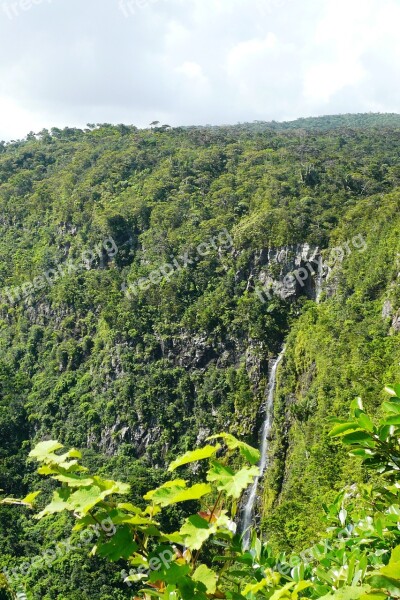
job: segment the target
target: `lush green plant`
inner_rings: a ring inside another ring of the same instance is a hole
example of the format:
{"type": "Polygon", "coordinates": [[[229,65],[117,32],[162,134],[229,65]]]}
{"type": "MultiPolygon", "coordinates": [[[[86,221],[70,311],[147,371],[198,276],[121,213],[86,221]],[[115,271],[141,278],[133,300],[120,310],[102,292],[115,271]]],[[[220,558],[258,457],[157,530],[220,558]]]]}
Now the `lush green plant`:
{"type": "MultiPolygon", "coordinates": [[[[40,463],[39,472],[63,484],[54,492],[52,501],[37,515],[38,520],[63,511],[72,512],[76,519],[75,530],[82,531],[90,527],[98,529],[98,539],[92,552],[113,561],[125,559],[136,572],[126,573],[126,583],[140,584],[139,598],[173,600],[205,600],[209,598],[244,600],[289,598],[295,600],[299,597],[375,600],[400,597],[400,385],[386,389],[392,397],[382,405],[384,417],[376,426],[365,411],[360,398],[352,403],[350,421],[336,419],[330,437],[339,437],[350,449],[351,455],[361,458],[365,466],[380,478],[375,482],[343,491],[330,506],[324,506],[329,527],[323,540],[297,556],[277,555],[253,533],[249,550],[244,548],[234,522],[240,497],[258,473],[259,452],[228,434],[213,436],[223,442],[225,451],[219,442],[187,453],[170,463],[169,472],[200,461],[209,461],[204,481],[189,486],[185,479],[173,479],[145,495],[146,506],[137,506],[120,500],[119,496],[129,493],[129,485],[88,475],[87,470],[79,463],[80,453],[74,449],[59,455],[62,445],[54,441],[41,442],[29,455],[40,463]],[[179,531],[167,534],[161,530],[158,515],[167,507],[190,501],[200,501],[201,510],[185,519],[179,531]],[[111,533],[101,525],[105,522],[114,524],[111,533]]],[[[20,503],[30,505],[40,492],[34,492],[20,503]]],[[[3,503],[16,501],[7,498],[3,503]]]]}

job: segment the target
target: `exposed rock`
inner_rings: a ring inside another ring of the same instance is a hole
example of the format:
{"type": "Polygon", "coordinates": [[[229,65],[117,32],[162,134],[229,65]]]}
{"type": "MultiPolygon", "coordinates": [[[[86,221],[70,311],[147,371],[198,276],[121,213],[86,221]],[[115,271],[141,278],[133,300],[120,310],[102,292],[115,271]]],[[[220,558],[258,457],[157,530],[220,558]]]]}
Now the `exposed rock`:
{"type": "Polygon", "coordinates": [[[393,318],[392,325],[394,332],[400,332],[400,311],[398,311],[394,316],[393,318]]]}
{"type": "Polygon", "coordinates": [[[268,370],[268,366],[267,362],[263,356],[263,350],[260,344],[250,341],[245,353],[246,369],[247,373],[255,391],[258,390],[261,377],[267,374],[268,370]]]}
{"type": "Polygon", "coordinates": [[[284,300],[302,295],[315,300],[319,297],[323,280],[327,277],[329,270],[323,263],[321,253],[318,248],[312,249],[307,243],[301,245],[280,247],[261,250],[254,258],[254,268],[251,275],[257,289],[261,292],[259,282],[266,297],[271,298],[275,295],[284,300]],[[254,271],[259,271],[256,277],[254,271]]]}
{"type": "Polygon", "coordinates": [[[176,363],[180,366],[187,368],[204,368],[213,361],[216,362],[218,358],[226,349],[221,349],[221,353],[217,353],[208,340],[206,335],[199,335],[193,336],[190,332],[182,331],[180,335],[173,340],[172,354],[176,357],[176,363]]]}
{"type": "Polygon", "coordinates": [[[211,434],[210,429],[208,428],[199,428],[199,429],[196,441],[196,445],[200,445],[204,443],[211,434]]]}
{"type": "Polygon", "coordinates": [[[391,302],[388,300],[387,299],[384,303],[382,311],[382,318],[385,319],[391,317],[393,310],[393,308],[391,302]]]}

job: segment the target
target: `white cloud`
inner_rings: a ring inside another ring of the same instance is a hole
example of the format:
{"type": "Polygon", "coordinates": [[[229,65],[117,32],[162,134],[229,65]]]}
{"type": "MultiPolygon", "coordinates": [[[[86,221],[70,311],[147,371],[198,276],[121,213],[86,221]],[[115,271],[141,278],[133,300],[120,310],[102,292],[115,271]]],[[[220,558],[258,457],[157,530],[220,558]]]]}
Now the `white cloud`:
{"type": "Polygon", "coordinates": [[[203,71],[202,67],[197,62],[185,61],[182,65],[178,66],[175,70],[177,74],[181,76],[178,80],[178,85],[181,91],[183,90],[186,93],[195,96],[196,102],[203,101],[210,91],[209,82],[203,71]]]}
{"type": "Polygon", "coordinates": [[[394,110],[387,97],[376,100],[373,82],[379,78],[379,71],[371,58],[384,55],[385,60],[391,72],[390,85],[394,90],[394,95],[399,94],[400,88],[394,58],[399,49],[398,37],[395,32],[400,15],[400,5],[390,0],[327,0],[324,4],[324,12],[322,17],[316,24],[314,33],[304,65],[303,94],[306,101],[312,106],[334,106],[340,93],[346,93],[356,106],[353,110],[394,110]],[[384,53],[381,49],[386,46],[384,53]]]}
{"type": "Polygon", "coordinates": [[[380,110],[400,111],[399,42],[400,0],[159,0],[135,0],[132,16],[126,18],[115,0],[56,0],[35,5],[12,20],[0,14],[0,38],[6,51],[0,52],[0,95],[3,109],[0,119],[0,138],[15,137],[44,126],[83,125],[88,122],[127,122],[142,126],[155,119],[172,124],[224,123],[258,119],[280,119],[315,114],[380,110]]]}
{"type": "Polygon", "coordinates": [[[5,139],[7,140],[24,137],[30,131],[37,131],[41,129],[41,117],[35,114],[31,111],[17,105],[14,100],[11,99],[4,96],[0,96],[0,140],[5,139]]]}
{"type": "Polygon", "coordinates": [[[207,84],[207,78],[205,77],[201,66],[195,62],[185,61],[182,65],[176,68],[177,72],[182,74],[192,81],[196,81],[203,84],[207,84]]]}
{"type": "Polygon", "coordinates": [[[360,63],[356,61],[352,62],[341,60],[334,62],[324,62],[311,66],[306,73],[304,79],[304,97],[312,103],[321,105],[328,103],[335,94],[347,87],[356,86],[366,78],[367,73],[360,63]]]}
{"type": "Polygon", "coordinates": [[[236,75],[238,71],[242,72],[250,67],[256,61],[263,61],[267,59],[271,52],[277,45],[277,39],[274,33],[269,32],[264,39],[253,39],[238,43],[229,53],[227,63],[229,75],[236,75]]]}

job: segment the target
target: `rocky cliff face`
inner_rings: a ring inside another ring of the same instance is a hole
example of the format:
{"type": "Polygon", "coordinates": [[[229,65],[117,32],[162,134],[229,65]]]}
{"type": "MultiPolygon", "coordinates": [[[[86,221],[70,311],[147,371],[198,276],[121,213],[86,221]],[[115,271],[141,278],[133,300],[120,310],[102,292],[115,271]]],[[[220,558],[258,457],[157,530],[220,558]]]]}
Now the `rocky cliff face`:
{"type": "Polygon", "coordinates": [[[281,321],[273,343],[267,338],[263,342],[259,336],[265,336],[262,325],[258,335],[242,328],[240,321],[233,327],[228,323],[218,336],[199,327],[180,329],[165,336],[157,327],[144,338],[139,339],[115,323],[111,312],[106,325],[102,315],[102,306],[94,306],[79,313],[75,306],[63,302],[56,304],[49,298],[33,299],[13,312],[7,310],[4,315],[12,328],[24,319],[29,329],[36,330],[35,349],[29,364],[28,403],[33,407],[40,397],[47,397],[46,403],[34,412],[35,434],[64,438],[66,431],[75,431],[80,445],[86,445],[107,456],[115,455],[123,444],[137,457],[145,456],[148,449],[156,444],[161,459],[174,442],[174,437],[163,434],[176,425],[177,431],[192,430],[194,436],[235,425],[239,433],[256,442],[261,418],[259,412],[268,378],[268,361],[277,354],[287,331],[286,317],[291,305],[303,296],[315,301],[328,272],[322,266],[321,250],[302,244],[275,248],[262,248],[244,260],[240,253],[232,252],[234,262],[242,265],[235,273],[238,299],[247,290],[254,299],[256,313],[269,314],[269,306],[275,300],[279,301],[278,317],[281,321]],[[41,379],[34,364],[37,359],[43,372],[47,369],[54,384],[52,389],[41,389],[41,379]],[[180,406],[176,416],[167,408],[171,402],[180,406]],[[100,329],[105,329],[106,335],[98,339],[100,329]],[[53,358],[57,377],[51,369],[53,358]],[[138,400],[139,395],[153,400],[138,400]]]}
{"type": "Polygon", "coordinates": [[[321,290],[322,283],[328,274],[328,267],[324,264],[320,248],[312,248],[307,244],[300,245],[286,246],[278,248],[263,249],[255,256],[254,265],[249,278],[249,289],[254,288],[261,301],[266,301],[271,299],[275,296],[283,300],[293,299],[303,295],[312,300],[317,300],[321,290]]]}

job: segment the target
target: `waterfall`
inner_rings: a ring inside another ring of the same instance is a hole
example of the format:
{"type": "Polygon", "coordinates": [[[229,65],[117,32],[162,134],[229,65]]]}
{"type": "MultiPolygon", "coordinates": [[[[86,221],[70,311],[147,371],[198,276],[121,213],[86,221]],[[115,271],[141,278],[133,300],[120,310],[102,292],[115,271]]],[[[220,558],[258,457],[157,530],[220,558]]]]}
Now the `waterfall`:
{"type": "Polygon", "coordinates": [[[318,271],[316,275],[316,303],[319,304],[321,295],[322,293],[322,288],[324,272],[324,268],[322,256],[320,256],[318,260],[318,271]]]}
{"type": "Polygon", "coordinates": [[[254,510],[254,506],[256,501],[259,481],[263,476],[266,471],[269,445],[269,440],[272,424],[277,370],[285,352],[285,346],[274,363],[272,368],[266,393],[267,397],[267,401],[265,407],[265,416],[263,425],[261,431],[260,456],[259,468],[260,472],[259,476],[255,479],[253,485],[251,486],[248,498],[242,514],[242,524],[241,528],[243,533],[243,544],[246,549],[249,547],[250,539],[250,530],[252,523],[254,510]]]}

